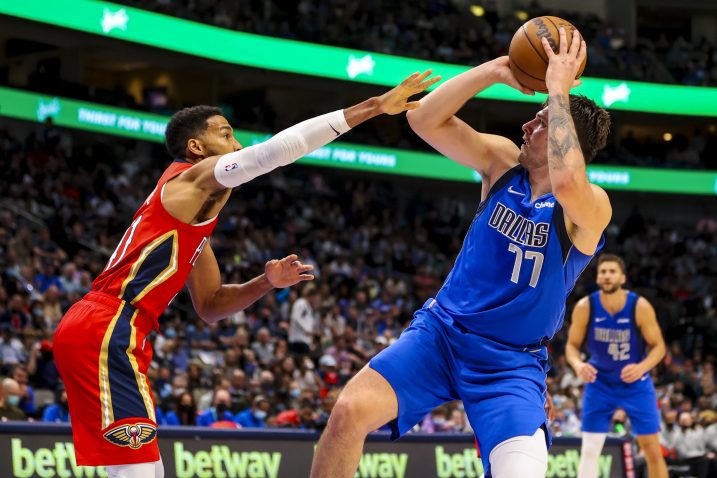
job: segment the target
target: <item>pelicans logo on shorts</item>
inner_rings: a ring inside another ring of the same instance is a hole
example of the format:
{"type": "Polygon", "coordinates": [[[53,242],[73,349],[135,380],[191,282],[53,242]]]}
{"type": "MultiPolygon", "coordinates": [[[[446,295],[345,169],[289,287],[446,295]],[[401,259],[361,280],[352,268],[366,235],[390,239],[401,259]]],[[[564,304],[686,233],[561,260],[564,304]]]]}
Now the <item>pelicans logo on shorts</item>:
{"type": "Polygon", "coordinates": [[[104,438],[110,442],[118,446],[128,446],[132,449],[138,449],[143,445],[150,442],[156,438],[157,430],[155,426],[145,423],[137,423],[135,424],[124,424],[116,427],[108,431],[104,434],[104,438]]]}

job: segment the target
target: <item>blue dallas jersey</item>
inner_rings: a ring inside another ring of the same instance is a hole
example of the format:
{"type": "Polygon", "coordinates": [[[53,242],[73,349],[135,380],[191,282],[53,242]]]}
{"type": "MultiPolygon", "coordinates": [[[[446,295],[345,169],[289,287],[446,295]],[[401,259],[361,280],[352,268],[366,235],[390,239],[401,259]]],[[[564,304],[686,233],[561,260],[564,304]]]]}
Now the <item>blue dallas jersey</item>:
{"type": "Polygon", "coordinates": [[[622,369],[628,364],[640,362],[645,356],[646,349],[644,340],[636,324],[635,310],[639,296],[632,292],[628,292],[626,301],[622,310],[613,315],[609,314],[604,308],[600,300],[600,292],[595,292],[589,296],[590,309],[587,346],[590,356],[589,363],[598,370],[598,379],[618,379],[622,369]]]}
{"type": "MultiPolygon", "coordinates": [[[[505,173],[492,187],[487,197],[480,205],[466,236],[461,250],[450,273],[435,299],[424,306],[443,319],[468,331],[501,343],[521,347],[543,344],[561,327],[565,312],[565,302],[578,277],[592,258],[573,247],[566,230],[562,209],[551,192],[531,201],[531,190],[527,171],[519,165],[505,173]]],[[[604,242],[603,236],[596,250],[601,249],[604,242]]]]}

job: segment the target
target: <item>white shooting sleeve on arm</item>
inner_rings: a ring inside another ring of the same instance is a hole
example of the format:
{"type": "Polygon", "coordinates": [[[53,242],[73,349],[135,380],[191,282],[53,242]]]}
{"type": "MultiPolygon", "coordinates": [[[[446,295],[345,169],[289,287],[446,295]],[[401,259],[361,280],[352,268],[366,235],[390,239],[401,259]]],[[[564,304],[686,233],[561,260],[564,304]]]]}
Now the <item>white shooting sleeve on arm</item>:
{"type": "Polygon", "coordinates": [[[214,169],[215,177],[219,183],[228,188],[234,188],[249,181],[278,167],[287,165],[297,160],[312,151],[329,143],[351,129],[347,123],[342,109],[306,120],[280,132],[265,142],[247,147],[235,152],[224,155],[217,162],[214,169]]]}

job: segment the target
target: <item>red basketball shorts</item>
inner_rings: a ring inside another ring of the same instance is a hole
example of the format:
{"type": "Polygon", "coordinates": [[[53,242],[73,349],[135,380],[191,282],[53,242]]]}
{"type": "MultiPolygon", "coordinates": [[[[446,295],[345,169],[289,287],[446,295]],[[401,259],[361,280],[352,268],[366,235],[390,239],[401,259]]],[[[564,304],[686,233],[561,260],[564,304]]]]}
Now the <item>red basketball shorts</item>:
{"type": "Polygon", "coordinates": [[[151,389],[146,374],[153,352],[146,338],[152,328],[152,321],[126,302],[103,293],[91,292],[70,308],[61,321],[54,336],[53,349],[57,368],[66,386],[77,464],[87,466],[112,465],[152,462],[160,459],[157,442],[157,426],[151,389]]]}

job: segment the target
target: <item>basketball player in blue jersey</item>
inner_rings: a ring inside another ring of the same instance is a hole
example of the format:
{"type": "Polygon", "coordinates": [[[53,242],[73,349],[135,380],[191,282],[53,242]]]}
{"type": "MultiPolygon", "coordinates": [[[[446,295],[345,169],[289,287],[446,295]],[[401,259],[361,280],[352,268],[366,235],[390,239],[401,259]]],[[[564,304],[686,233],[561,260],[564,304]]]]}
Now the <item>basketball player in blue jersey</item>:
{"type": "Polygon", "coordinates": [[[582,447],[578,478],[598,478],[598,462],[614,410],[618,407],[623,408],[629,417],[646,460],[649,478],[668,478],[668,473],[659,442],[660,420],[655,392],[649,372],[665,356],[665,346],[653,307],[646,299],[622,288],[626,281],[625,264],[621,258],[612,254],[602,254],[598,260],[597,277],[599,291],[581,299],[574,308],[566,350],[566,358],[578,376],[586,382],[583,400],[582,427],[582,447]],[[581,360],[580,349],[586,337],[590,358],[588,362],[581,360]]]}
{"type": "Polygon", "coordinates": [[[449,80],[421,100],[421,108],[407,118],[415,132],[445,156],[482,174],[482,199],[453,268],[435,298],[427,301],[398,341],[380,353],[348,383],[337,401],[315,454],[311,477],[316,478],[353,478],[366,435],[389,421],[395,439],[404,434],[437,405],[461,398],[479,443],[486,476],[501,478],[542,478],[547,470],[546,384],[547,358],[546,343],[562,325],[566,299],[576,279],[603,243],[603,231],[611,217],[611,207],[605,191],[587,181],[586,165],[606,143],[609,129],[609,114],[587,98],[569,95],[586,47],[577,34],[568,48],[565,32],[561,31],[559,53],[554,53],[546,41],[543,45],[549,58],[546,82],[549,93],[548,104],[523,126],[524,142],[520,148],[507,138],[478,132],[455,116],[465,102],[492,84],[504,83],[528,94],[533,93],[519,85],[509,68],[507,57],[497,58],[449,80]]]}

